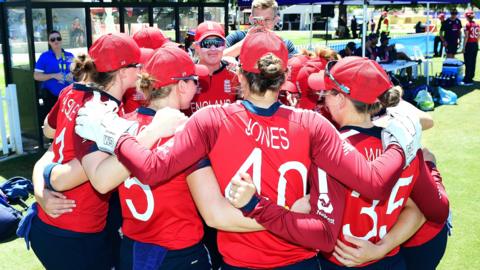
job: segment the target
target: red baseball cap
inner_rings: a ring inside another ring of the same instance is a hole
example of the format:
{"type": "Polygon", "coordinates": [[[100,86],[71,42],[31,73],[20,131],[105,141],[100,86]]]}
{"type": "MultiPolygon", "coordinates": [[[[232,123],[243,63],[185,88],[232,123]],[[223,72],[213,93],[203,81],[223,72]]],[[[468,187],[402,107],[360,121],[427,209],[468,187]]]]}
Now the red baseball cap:
{"type": "Polygon", "coordinates": [[[140,50],[133,38],[123,33],[111,33],[102,36],[93,43],[89,50],[89,56],[93,59],[97,72],[109,72],[114,71],[132,64],[138,64],[140,60],[140,50]]]}
{"type": "Polygon", "coordinates": [[[138,45],[139,47],[146,48],[155,49],[159,48],[165,43],[171,41],[164,34],[160,29],[153,27],[145,27],[147,28],[143,28],[137,32],[133,35],[133,38],[138,45]]]}
{"type": "Polygon", "coordinates": [[[244,71],[255,73],[259,73],[257,66],[257,61],[266,54],[271,53],[278,57],[282,61],[282,65],[286,71],[288,60],[288,50],[283,40],[274,33],[274,32],[266,30],[255,32],[247,35],[242,45],[239,58],[241,67],[244,71]]]}
{"type": "Polygon", "coordinates": [[[212,21],[205,21],[198,25],[198,26],[195,32],[195,36],[194,39],[196,42],[201,41],[207,37],[212,36],[216,36],[221,38],[225,40],[225,36],[224,27],[220,24],[218,22],[212,21]]]}
{"type": "Polygon", "coordinates": [[[174,47],[158,48],[145,66],[144,70],[155,78],[154,88],[157,88],[178,82],[178,78],[184,78],[196,75],[197,76],[206,76],[209,72],[206,66],[202,65],[196,65],[185,51],[174,47]]]}
{"type": "Polygon", "coordinates": [[[155,50],[148,48],[140,48],[140,58],[139,63],[143,65],[145,65],[150,59],[153,55],[155,51],[155,50]]]}
{"type": "Polygon", "coordinates": [[[296,83],[297,87],[301,93],[306,94],[310,91],[310,88],[308,82],[309,76],[314,73],[317,73],[325,68],[325,66],[322,59],[315,59],[309,61],[305,63],[304,67],[302,67],[298,73],[296,80],[296,83]]]}
{"type": "MultiPolygon", "coordinates": [[[[308,83],[311,88],[317,90],[336,90],[342,92],[347,95],[356,100],[368,104],[373,104],[381,94],[393,87],[392,83],[384,69],[375,61],[365,58],[352,56],[344,58],[338,61],[331,67],[329,71],[337,83],[336,84],[324,70],[309,76],[308,83]]],[[[331,65],[329,61],[328,67],[331,65]]]]}
{"type": "Polygon", "coordinates": [[[289,81],[285,81],[285,83],[281,86],[280,90],[286,91],[292,93],[299,93],[298,89],[297,88],[293,83],[289,81]]]}
{"type": "Polygon", "coordinates": [[[288,67],[290,68],[290,72],[288,80],[295,84],[297,80],[297,77],[298,73],[300,70],[310,58],[308,56],[304,55],[296,55],[294,56],[288,60],[288,67]]]}

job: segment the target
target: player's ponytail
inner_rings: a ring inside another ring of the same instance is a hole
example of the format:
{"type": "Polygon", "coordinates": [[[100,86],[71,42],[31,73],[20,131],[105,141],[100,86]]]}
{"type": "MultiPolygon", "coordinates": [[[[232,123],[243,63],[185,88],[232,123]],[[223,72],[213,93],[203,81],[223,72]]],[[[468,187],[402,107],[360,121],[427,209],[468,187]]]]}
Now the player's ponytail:
{"type": "Polygon", "coordinates": [[[96,72],[94,64],[92,59],[86,54],[79,54],[74,60],[70,67],[71,72],[73,76],[76,81],[88,80],[92,73],[96,72]]]}
{"type": "Polygon", "coordinates": [[[367,113],[373,116],[375,115],[382,110],[380,109],[397,106],[400,101],[403,92],[401,87],[395,86],[388,90],[378,97],[378,101],[372,104],[368,104],[351,99],[352,102],[357,112],[362,113],[367,113]]]}
{"type": "Polygon", "coordinates": [[[149,103],[154,100],[167,97],[173,89],[173,85],[169,85],[158,88],[154,88],[155,78],[150,75],[151,74],[145,73],[141,73],[137,81],[137,90],[141,91],[144,94],[146,102],[149,103]]]}
{"type": "Polygon", "coordinates": [[[260,73],[247,72],[242,70],[241,71],[246,78],[249,84],[249,88],[251,92],[262,95],[268,90],[274,91],[278,91],[285,81],[286,70],[284,69],[281,61],[278,57],[271,53],[269,53],[261,57],[257,62],[257,66],[260,73]]]}

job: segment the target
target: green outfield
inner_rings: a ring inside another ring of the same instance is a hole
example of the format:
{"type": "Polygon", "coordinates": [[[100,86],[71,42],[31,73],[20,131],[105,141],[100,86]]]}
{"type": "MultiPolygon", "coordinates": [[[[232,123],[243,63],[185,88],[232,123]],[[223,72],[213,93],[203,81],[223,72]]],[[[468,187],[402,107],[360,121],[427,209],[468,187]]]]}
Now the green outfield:
{"type": "MultiPolygon", "coordinates": [[[[452,89],[460,95],[457,106],[438,106],[432,114],[435,121],[435,127],[431,130],[425,132],[423,136],[424,145],[432,150],[437,157],[438,167],[442,174],[444,183],[449,195],[453,217],[453,234],[449,239],[447,250],[439,269],[446,270],[480,269],[480,227],[478,223],[479,216],[477,207],[480,200],[480,167],[477,160],[480,156],[480,127],[478,123],[480,111],[480,67],[478,67],[475,79],[477,83],[472,87],[457,87],[452,89]]],[[[6,243],[0,244],[0,255],[1,269],[42,269],[33,252],[26,250],[23,239],[19,239],[6,243]]],[[[35,154],[14,159],[0,163],[0,179],[18,175],[30,177],[34,162],[41,154],[35,154]]],[[[440,60],[435,58],[435,68],[434,73],[438,72],[441,67],[440,60]]],[[[480,56],[476,63],[480,63],[480,56]]]]}

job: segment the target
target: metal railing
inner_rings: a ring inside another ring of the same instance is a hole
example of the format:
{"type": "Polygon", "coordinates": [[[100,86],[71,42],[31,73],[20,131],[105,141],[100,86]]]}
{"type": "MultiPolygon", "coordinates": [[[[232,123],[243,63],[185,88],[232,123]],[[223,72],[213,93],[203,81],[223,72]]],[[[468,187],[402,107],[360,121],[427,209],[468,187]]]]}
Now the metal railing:
{"type": "Polygon", "coordinates": [[[3,155],[7,155],[11,153],[19,154],[23,154],[23,146],[22,142],[20,121],[18,108],[17,91],[15,84],[9,84],[6,89],[5,93],[0,93],[0,130],[1,146],[3,155]]]}

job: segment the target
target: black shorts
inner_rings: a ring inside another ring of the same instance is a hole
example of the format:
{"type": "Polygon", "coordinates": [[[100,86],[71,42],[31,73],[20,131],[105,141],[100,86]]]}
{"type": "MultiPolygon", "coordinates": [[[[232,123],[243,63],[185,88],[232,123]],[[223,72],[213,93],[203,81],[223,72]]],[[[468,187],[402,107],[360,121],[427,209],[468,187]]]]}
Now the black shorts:
{"type": "Polygon", "coordinates": [[[448,54],[455,54],[457,53],[458,45],[458,41],[447,41],[446,52],[448,54]]]}

